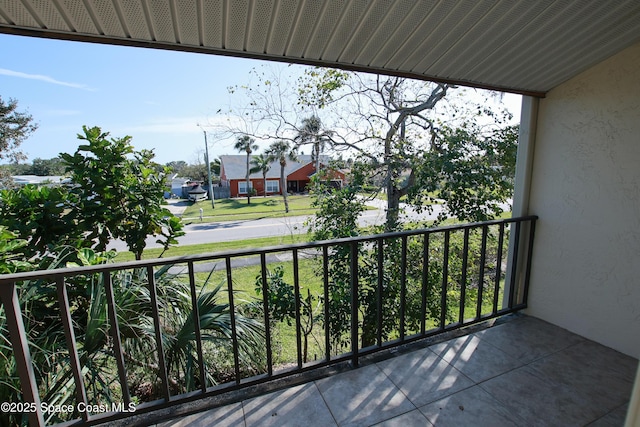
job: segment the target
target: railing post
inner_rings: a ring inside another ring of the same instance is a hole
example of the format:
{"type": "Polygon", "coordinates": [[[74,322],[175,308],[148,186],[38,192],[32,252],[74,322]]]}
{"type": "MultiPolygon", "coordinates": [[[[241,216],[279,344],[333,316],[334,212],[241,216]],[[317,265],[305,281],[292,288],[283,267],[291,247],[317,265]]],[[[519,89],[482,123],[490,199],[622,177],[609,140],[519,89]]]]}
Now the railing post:
{"type": "Polygon", "coordinates": [[[521,237],[525,228],[520,220],[512,223],[509,239],[507,266],[507,270],[505,280],[505,288],[503,302],[503,307],[510,309],[519,304],[519,301],[522,294],[523,278],[524,274],[523,269],[524,265],[522,255],[524,251],[523,240],[521,237]]]}
{"type": "Polygon", "coordinates": [[[350,269],[351,291],[351,336],[352,358],[352,363],[354,367],[358,367],[359,363],[358,346],[359,348],[358,319],[358,284],[359,280],[358,273],[358,242],[351,242],[350,247],[350,269]]]}
{"type": "Polygon", "coordinates": [[[29,413],[28,417],[30,426],[44,426],[45,422],[41,408],[41,404],[35,377],[32,360],[28,346],[28,341],[24,325],[15,283],[13,282],[5,285],[0,285],[0,298],[4,306],[10,338],[19,376],[25,403],[29,403],[35,406],[35,411],[29,413]]]}

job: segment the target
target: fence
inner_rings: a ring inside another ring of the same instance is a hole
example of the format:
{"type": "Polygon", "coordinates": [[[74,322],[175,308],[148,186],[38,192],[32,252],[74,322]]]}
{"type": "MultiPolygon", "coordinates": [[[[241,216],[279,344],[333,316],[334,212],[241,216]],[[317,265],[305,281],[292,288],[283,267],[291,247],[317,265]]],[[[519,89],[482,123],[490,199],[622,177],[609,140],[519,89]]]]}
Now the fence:
{"type": "Polygon", "coordinates": [[[0,276],[0,294],[17,374],[13,380],[20,391],[14,399],[14,421],[27,416],[32,426],[76,420],[85,425],[126,417],[130,409],[140,413],[346,361],[357,367],[361,356],[513,312],[526,306],[536,216],[259,249],[31,272],[0,276]]]}

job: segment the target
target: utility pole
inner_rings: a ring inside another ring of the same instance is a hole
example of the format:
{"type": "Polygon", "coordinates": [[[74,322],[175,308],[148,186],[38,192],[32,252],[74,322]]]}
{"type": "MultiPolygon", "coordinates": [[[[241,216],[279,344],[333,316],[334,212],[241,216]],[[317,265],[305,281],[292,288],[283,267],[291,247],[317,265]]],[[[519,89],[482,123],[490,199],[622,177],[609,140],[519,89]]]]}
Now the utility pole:
{"type": "Polygon", "coordinates": [[[205,157],[207,169],[207,173],[209,190],[209,195],[212,205],[212,209],[215,209],[214,194],[211,175],[211,168],[209,158],[207,136],[206,130],[203,129],[205,145],[205,157]]]}

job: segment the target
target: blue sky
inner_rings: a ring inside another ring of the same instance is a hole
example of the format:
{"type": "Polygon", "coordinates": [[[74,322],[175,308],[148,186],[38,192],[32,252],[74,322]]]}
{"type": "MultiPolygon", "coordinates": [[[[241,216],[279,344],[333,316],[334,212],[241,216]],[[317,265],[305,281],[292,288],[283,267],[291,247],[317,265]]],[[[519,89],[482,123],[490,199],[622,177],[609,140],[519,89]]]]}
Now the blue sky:
{"type": "MultiPolygon", "coordinates": [[[[198,150],[204,150],[204,136],[197,124],[204,124],[229,103],[228,86],[247,83],[250,70],[258,65],[259,61],[217,56],[63,41],[4,35],[0,35],[0,94],[5,99],[16,98],[20,111],[28,111],[39,125],[39,129],[21,146],[29,158],[52,158],[63,152],[73,153],[78,145],[77,134],[82,132],[82,125],[99,126],[113,137],[132,136],[132,142],[136,149],[155,149],[156,161],[163,163],[175,160],[195,161],[198,150]]],[[[213,142],[210,146],[212,156],[233,152],[230,142],[217,144],[213,142]]]]}
{"type": "MultiPolygon", "coordinates": [[[[250,83],[250,69],[260,66],[260,61],[219,56],[53,40],[0,34],[0,95],[5,99],[16,98],[20,111],[27,111],[39,125],[38,129],[21,147],[29,159],[55,157],[61,152],[73,153],[79,144],[76,134],[81,133],[83,125],[100,127],[115,137],[132,136],[132,142],[136,149],[154,149],[157,162],[164,163],[178,159],[194,164],[204,149],[204,135],[198,124],[211,123],[219,109],[225,110],[231,101],[226,87],[250,83]]],[[[217,141],[209,135],[210,156],[216,157],[222,154],[234,154],[233,140],[217,141]]],[[[509,96],[505,98],[513,113],[519,113],[519,97],[509,96]]],[[[288,73],[302,71],[300,65],[288,73]]],[[[283,68],[287,65],[277,64],[270,66],[283,68]]]]}

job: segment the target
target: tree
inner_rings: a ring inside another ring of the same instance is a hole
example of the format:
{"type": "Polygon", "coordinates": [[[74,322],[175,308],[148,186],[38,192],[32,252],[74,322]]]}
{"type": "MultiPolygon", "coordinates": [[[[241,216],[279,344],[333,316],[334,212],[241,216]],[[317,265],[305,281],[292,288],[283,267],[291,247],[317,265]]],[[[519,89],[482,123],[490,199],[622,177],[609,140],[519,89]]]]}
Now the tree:
{"type": "MultiPolygon", "coordinates": [[[[498,165],[489,160],[494,150],[501,150],[493,158],[500,157],[499,162],[508,169],[515,158],[505,153],[514,151],[516,141],[504,132],[511,114],[504,111],[495,111],[489,107],[490,102],[473,102],[459,96],[442,102],[449,93],[460,88],[453,85],[418,81],[399,77],[379,76],[371,77],[356,73],[337,73],[333,70],[316,70],[307,72],[307,78],[300,92],[300,102],[331,109],[336,122],[333,128],[346,129],[343,139],[332,138],[333,146],[347,147],[367,158],[373,172],[381,176],[387,198],[386,231],[399,230],[400,199],[407,196],[407,202],[420,209],[435,198],[443,202],[449,214],[465,220],[480,220],[498,212],[495,208],[510,197],[510,189],[508,185],[478,187],[478,177],[492,175],[498,165]],[[472,206],[461,209],[459,192],[442,191],[441,184],[454,182],[456,188],[472,188],[480,196],[469,199],[472,206]],[[458,166],[474,158],[473,166],[463,170],[458,166]],[[464,135],[451,131],[459,128],[465,129],[464,135]]],[[[486,93],[485,98],[492,99],[493,93],[486,93]]],[[[492,184],[501,184],[497,179],[492,184]]]]}
{"type": "Polygon", "coordinates": [[[185,170],[188,166],[187,162],[183,161],[184,160],[181,160],[177,161],[173,161],[166,163],[166,167],[168,167],[171,171],[171,172],[176,174],[179,176],[184,176],[184,172],[185,170]]]}
{"type": "MultiPolygon", "coordinates": [[[[321,132],[325,144],[335,154],[348,153],[350,157],[359,156],[370,167],[371,182],[379,182],[386,195],[387,202],[385,231],[393,231],[401,228],[401,199],[416,208],[428,208],[435,200],[444,205],[448,214],[463,219],[478,219],[495,213],[494,207],[506,201],[510,195],[509,188],[502,187],[495,191],[487,186],[481,189],[487,193],[471,200],[471,204],[491,200],[490,206],[485,203],[464,211],[458,212],[459,201],[452,198],[454,192],[440,191],[439,187],[428,193],[420,187],[430,172],[427,166],[436,168],[431,174],[441,180],[450,180],[473,187],[477,177],[495,168],[490,162],[476,162],[474,174],[456,172],[455,162],[472,153],[489,153],[492,148],[482,141],[495,141],[509,123],[510,115],[498,106],[499,97],[493,92],[469,90],[448,84],[419,81],[400,77],[373,75],[319,68],[309,68],[293,82],[281,74],[256,71],[250,76],[258,81],[245,87],[233,87],[230,92],[242,91],[244,104],[240,107],[230,109],[237,119],[228,123],[240,123],[245,133],[261,139],[278,139],[296,143],[313,140],[313,136],[318,129],[332,129],[321,132]],[[467,127],[470,138],[465,141],[464,149],[452,152],[463,157],[457,159],[453,156],[438,156],[442,148],[451,145],[447,140],[452,134],[444,130],[457,128],[466,123],[474,123],[467,127]],[[320,124],[318,111],[323,112],[320,124]],[[472,212],[477,216],[472,218],[467,215],[472,212]]],[[[226,131],[236,134],[242,130],[238,127],[226,131]]],[[[319,143],[313,150],[314,154],[321,151],[319,143]]]]}
{"type": "Polygon", "coordinates": [[[62,160],[59,156],[51,159],[47,159],[35,158],[32,163],[31,174],[39,176],[46,176],[63,175],[65,172],[65,167],[62,160]]]}
{"type": "MultiPolygon", "coordinates": [[[[17,111],[18,105],[17,100],[10,98],[6,103],[0,95],[0,160],[6,160],[16,163],[27,158],[20,150],[19,147],[37,128],[37,124],[33,123],[33,117],[29,114],[17,111]]],[[[5,185],[12,182],[6,174],[2,174],[0,179],[5,185]]]]}
{"type": "Polygon", "coordinates": [[[99,251],[104,251],[108,243],[113,239],[121,239],[126,242],[130,250],[140,259],[149,235],[162,236],[156,241],[167,249],[172,244],[177,243],[176,238],[183,234],[180,220],[163,207],[164,199],[164,183],[165,173],[158,173],[158,165],[152,161],[154,154],[147,150],[136,152],[131,144],[131,137],[107,139],[110,134],[97,127],[90,128],[83,126],[84,135],[77,136],[88,143],[79,146],[74,155],[61,154],[74,186],[71,192],[79,198],[77,208],[82,213],[78,219],[78,227],[87,233],[87,240],[97,240],[95,248],[99,251]]]}
{"type": "Polygon", "coordinates": [[[267,294],[260,300],[253,301],[250,307],[253,312],[261,314],[264,318],[264,307],[263,300],[267,299],[268,317],[271,323],[281,322],[285,322],[290,326],[296,318],[296,299],[300,310],[300,331],[303,337],[302,360],[305,364],[308,360],[309,338],[319,317],[315,312],[314,307],[314,302],[316,299],[307,287],[307,297],[300,295],[296,298],[294,287],[286,282],[284,278],[284,267],[278,264],[273,270],[266,269],[266,286],[264,286],[261,273],[255,278],[255,290],[258,296],[261,296],[266,287],[267,294]]]}
{"type": "Polygon", "coordinates": [[[314,162],[316,172],[320,171],[320,156],[325,148],[326,144],[330,142],[330,137],[332,133],[323,129],[321,119],[315,114],[302,120],[302,127],[298,130],[298,134],[295,138],[297,145],[300,146],[307,144],[312,144],[312,162],[314,162]]]}
{"type": "Polygon", "coordinates": [[[251,189],[250,176],[250,154],[259,147],[255,144],[255,140],[247,135],[243,135],[245,136],[238,137],[234,149],[241,152],[245,151],[247,156],[246,161],[246,177],[247,199],[247,203],[250,204],[251,189]]]}
{"type": "Polygon", "coordinates": [[[265,197],[267,194],[267,183],[266,176],[271,167],[272,160],[265,154],[263,153],[257,156],[253,156],[251,163],[254,166],[250,169],[250,173],[254,173],[261,172],[263,177],[263,181],[264,195],[265,197]]]}
{"type": "Polygon", "coordinates": [[[278,161],[281,167],[280,178],[280,185],[285,207],[285,213],[289,212],[287,184],[286,176],[284,171],[287,164],[287,160],[296,161],[297,159],[295,148],[292,149],[288,141],[280,140],[272,143],[267,150],[267,153],[270,159],[274,161],[278,161]]]}
{"type": "MultiPolygon", "coordinates": [[[[365,209],[364,199],[360,196],[365,176],[359,162],[353,170],[351,175],[349,184],[341,188],[337,188],[327,185],[323,175],[327,172],[323,170],[312,179],[311,191],[313,196],[312,206],[317,209],[315,217],[307,222],[314,241],[329,240],[359,236],[359,229],[358,218],[365,209]]],[[[351,328],[351,249],[349,245],[337,245],[329,248],[330,268],[328,272],[328,292],[329,299],[323,302],[329,307],[330,317],[323,320],[328,326],[330,337],[334,347],[339,348],[348,345],[348,341],[343,334],[351,328]]],[[[318,275],[323,275],[323,267],[318,266],[318,275]]],[[[361,254],[364,249],[362,245],[358,245],[358,249],[361,254]]]]}
{"type": "Polygon", "coordinates": [[[26,158],[24,154],[18,148],[24,140],[38,128],[37,124],[33,123],[33,119],[31,115],[17,111],[18,105],[17,100],[11,98],[6,103],[0,95],[0,159],[6,159],[12,162],[18,162],[26,158]]]}
{"type": "Polygon", "coordinates": [[[56,247],[60,247],[65,245],[78,248],[83,247],[90,247],[93,242],[84,238],[83,231],[78,225],[78,221],[82,214],[76,207],[80,205],[80,200],[65,187],[54,187],[26,185],[17,189],[9,189],[0,191],[0,226],[4,226],[20,239],[24,239],[28,244],[23,250],[26,259],[37,258],[46,253],[54,252],[56,247]]]}

